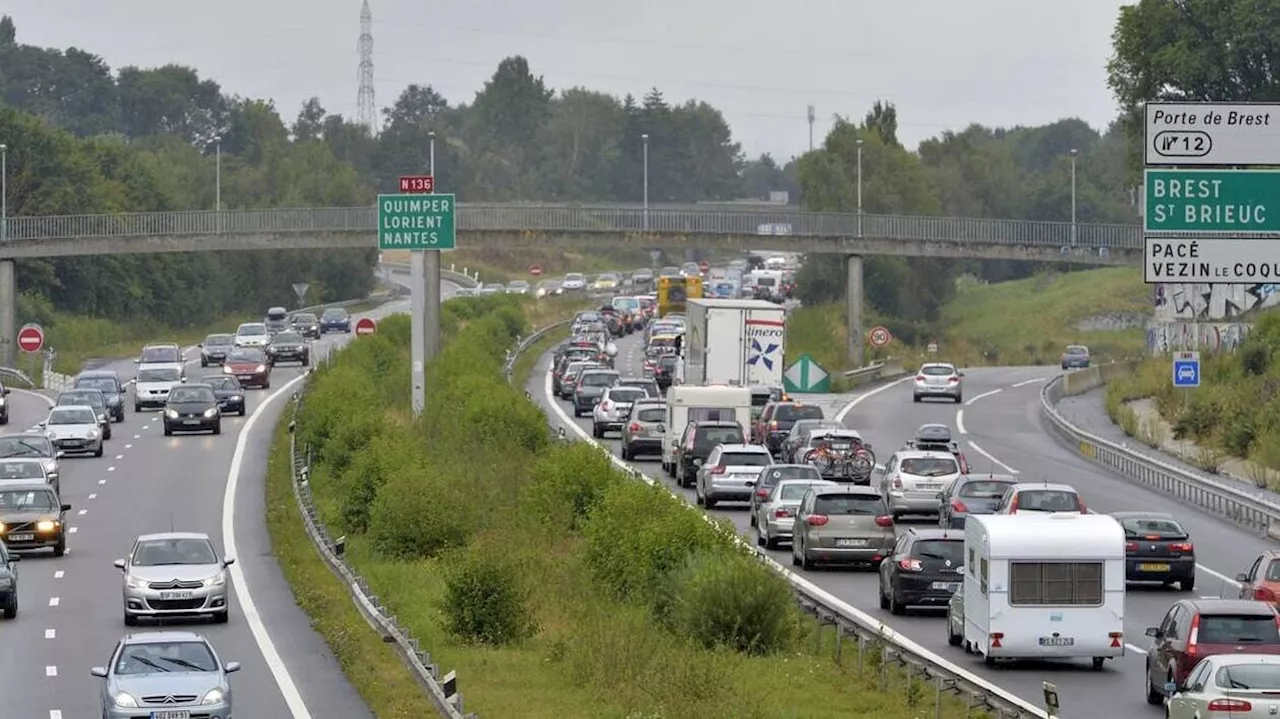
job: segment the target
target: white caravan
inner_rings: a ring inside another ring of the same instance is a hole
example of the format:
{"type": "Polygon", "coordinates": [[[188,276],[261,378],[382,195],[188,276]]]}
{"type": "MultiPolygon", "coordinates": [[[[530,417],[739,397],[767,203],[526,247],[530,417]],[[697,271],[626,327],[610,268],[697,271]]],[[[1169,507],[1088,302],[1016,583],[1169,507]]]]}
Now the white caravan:
{"type": "Polygon", "coordinates": [[[736,421],[742,428],[745,435],[749,433],[752,419],[751,412],[751,388],[722,385],[703,386],[673,385],[668,388],[666,406],[666,419],[663,424],[662,461],[664,469],[669,469],[673,463],[676,446],[682,437],[687,426],[692,421],[736,421]]]}
{"type": "Polygon", "coordinates": [[[1090,658],[1094,669],[1100,669],[1106,659],[1124,655],[1125,537],[1122,527],[1112,516],[1095,514],[1058,513],[1039,515],[970,515],[965,530],[964,626],[963,643],[966,650],[983,655],[988,665],[999,659],[1053,659],[1090,658]]]}

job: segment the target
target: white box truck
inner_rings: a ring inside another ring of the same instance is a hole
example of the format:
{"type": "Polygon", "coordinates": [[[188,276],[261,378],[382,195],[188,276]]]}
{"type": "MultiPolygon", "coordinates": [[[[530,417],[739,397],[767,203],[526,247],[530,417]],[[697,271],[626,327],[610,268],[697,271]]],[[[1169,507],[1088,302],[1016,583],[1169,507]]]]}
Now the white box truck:
{"type": "Polygon", "coordinates": [[[965,568],[963,592],[963,645],[966,650],[983,655],[987,665],[1001,659],[1032,660],[1090,658],[1094,669],[1101,669],[1106,659],[1124,655],[1125,559],[1125,534],[1115,518],[1098,514],[1057,513],[1038,515],[971,515],[965,526],[965,568]]]}
{"type": "Polygon", "coordinates": [[[779,388],[782,384],[783,362],[785,348],[785,310],[775,304],[760,300],[728,299],[690,299],[687,304],[687,322],[684,343],[683,379],[686,383],[694,385],[725,384],[744,386],[761,385],[779,388]]]}

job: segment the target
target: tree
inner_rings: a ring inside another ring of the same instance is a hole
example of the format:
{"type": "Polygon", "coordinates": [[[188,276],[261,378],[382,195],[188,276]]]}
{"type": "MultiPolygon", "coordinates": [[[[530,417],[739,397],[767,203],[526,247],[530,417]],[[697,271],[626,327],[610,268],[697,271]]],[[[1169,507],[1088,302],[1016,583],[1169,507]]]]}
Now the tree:
{"type": "Polygon", "coordinates": [[[293,140],[299,142],[307,142],[319,140],[323,138],[326,116],[326,112],[318,97],[312,97],[305,101],[291,129],[293,140]]]}
{"type": "Polygon", "coordinates": [[[439,122],[443,114],[449,107],[447,100],[429,85],[425,86],[410,84],[400,95],[393,107],[383,109],[387,129],[404,129],[408,127],[422,128],[439,122]]]}

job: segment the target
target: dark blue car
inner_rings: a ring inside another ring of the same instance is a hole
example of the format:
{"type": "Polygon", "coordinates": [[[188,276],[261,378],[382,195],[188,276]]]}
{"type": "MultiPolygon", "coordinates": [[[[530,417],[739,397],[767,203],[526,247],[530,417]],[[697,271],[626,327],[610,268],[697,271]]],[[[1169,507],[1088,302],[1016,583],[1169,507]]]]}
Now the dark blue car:
{"type": "Polygon", "coordinates": [[[320,318],[320,333],[336,332],[351,333],[351,319],[346,310],[339,308],[331,308],[324,311],[320,318]]]}
{"type": "Polygon", "coordinates": [[[1090,352],[1087,347],[1079,345],[1073,345],[1067,347],[1061,357],[1061,367],[1063,370],[1072,369],[1081,369],[1090,367],[1090,352]]]}

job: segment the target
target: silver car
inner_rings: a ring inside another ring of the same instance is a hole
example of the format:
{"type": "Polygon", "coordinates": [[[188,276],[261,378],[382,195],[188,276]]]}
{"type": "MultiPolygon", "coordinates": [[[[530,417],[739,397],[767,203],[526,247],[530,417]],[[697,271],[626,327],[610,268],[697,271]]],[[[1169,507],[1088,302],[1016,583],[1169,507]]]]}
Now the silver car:
{"type": "Polygon", "coordinates": [[[24,433],[0,435],[0,459],[19,458],[31,458],[41,460],[45,467],[46,475],[51,482],[58,482],[60,475],[60,465],[58,460],[64,456],[64,452],[57,450],[50,439],[45,434],[34,431],[24,433]]]}
{"type": "Polygon", "coordinates": [[[35,458],[12,458],[10,459],[0,459],[0,489],[7,485],[28,485],[36,482],[48,484],[60,495],[60,482],[56,476],[50,477],[44,460],[35,458]]]}
{"type": "Polygon", "coordinates": [[[644,389],[637,387],[628,387],[614,386],[605,390],[600,400],[593,409],[593,436],[597,438],[603,438],[608,431],[621,431],[630,411],[632,404],[647,396],[644,389]]]}
{"type": "Polygon", "coordinates": [[[805,495],[810,488],[830,487],[839,488],[837,483],[823,480],[801,479],[783,479],[773,486],[769,493],[755,509],[755,524],[757,535],[757,544],[769,549],[776,549],[779,543],[792,541],[796,513],[805,495]]]}
{"type": "Polygon", "coordinates": [[[270,342],[271,336],[265,324],[260,322],[242,323],[236,330],[234,343],[236,347],[244,347],[265,348],[270,342]]]}
{"type": "Polygon", "coordinates": [[[705,462],[694,461],[698,466],[695,485],[695,502],[709,509],[722,501],[749,502],[757,479],[762,469],[772,463],[771,455],[763,446],[749,444],[720,444],[711,451],[705,462]]]}
{"type": "Polygon", "coordinates": [[[940,493],[949,490],[951,484],[960,476],[960,468],[955,455],[949,452],[907,449],[895,453],[885,464],[881,474],[879,488],[895,520],[900,516],[909,514],[939,516],[941,509],[940,493]]]}
{"type": "Polygon", "coordinates": [[[926,398],[940,398],[949,399],[958,404],[962,401],[963,393],[963,374],[954,365],[946,363],[924,363],[919,369],[914,379],[913,398],[914,402],[920,402],[926,398]]]}
{"type": "Polygon", "coordinates": [[[227,677],[241,668],[238,662],[222,663],[208,641],[201,635],[186,631],[164,631],[130,634],[120,640],[114,649],[108,666],[92,667],[91,675],[105,679],[101,692],[101,716],[105,719],[135,719],[140,716],[155,719],[190,719],[210,717],[227,718],[233,716],[232,690],[227,677]]]}
{"type": "Polygon", "coordinates": [[[128,558],[115,560],[114,565],[123,571],[124,624],[134,626],[140,618],[158,618],[172,616],[211,615],[216,623],[224,623],[228,621],[229,603],[227,567],[234,563],[234,558],[219,558],[209,537],[202,533],[171,532],[138,536],[128,558]]]}
{"type": "Polygon", "coordinates": [[[37,426],[46,431],[56,449],[69,453],[90,453],[97,458],[103,456],[103,437],[97,413],[92,407],[81,405],[65,405],[52,408],[46,419],[37,426]]]}

